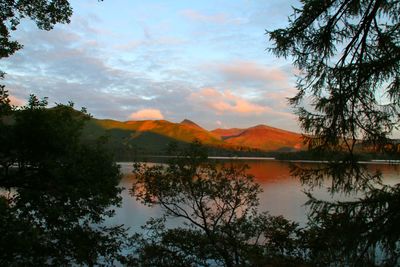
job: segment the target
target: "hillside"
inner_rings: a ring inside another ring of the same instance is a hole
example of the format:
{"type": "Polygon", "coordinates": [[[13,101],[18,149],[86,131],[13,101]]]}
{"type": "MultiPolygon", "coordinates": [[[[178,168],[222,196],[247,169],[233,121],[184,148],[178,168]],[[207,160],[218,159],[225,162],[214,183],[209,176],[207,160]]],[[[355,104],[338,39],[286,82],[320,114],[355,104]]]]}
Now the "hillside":
{"type": "Polygon", "coordinates": [[[206,131],[206,130],[202,128],[202,127],[190,120],[186,119],[185,119],[181,122],[179,123],[182,125],[184,125],[191,128],[199,130],[206,131]]]}
{"type": "Polygon", "coordinates": [[[130,138],[137,138],[146,133],[151,133],[184,142],[192,142],[195,138],[206,144],[222,144],[221,139],[218,137],[203,129],[199,126],[195,124],[181,123],[174,123],[164,120],[150,120],[136,121],[116,122],[110,123],[109,121],[99,120],[96,123],[105,129],[121,129],[130,130],[132,133],[130,138]]]}
{"type": "Polygon", "coordinates": [[[240,135],[243,131],[247,130],[245,129],[233,128],[227,129],[223,129],[217,128],[219,129],[212,130],[211,132],[218,136],[222,139],[224,140],[225,139],[240,135]]]}
{"type": "Polygon", "coordinates": [[[238,146],[247,147],[264,151],[294,151],[302,149],[302,140],[300,134],[276,128],[264,125],[257,125],[257,126],[244,129],[233,128],[231,129],[218,129],[211,131],[215,134],[219,135],[224,141],[224,143],[234,146],[238,146]]]}
{"type": "Polygon", "coordinates": [[[214,154],[221,154],[227,152],[235,155],[235,151],[248,152],[287,151],[299,150],[301,142],[301,135],[268,126],[261,125],[245,129],[217,129],[212,131],[208,131],[195,123],[186,119],[179,123],[175,123],[164,120],[155,120],[127,121],[123,122],[112,120],[106,120],[92,119],[87,123],[84,133],[86,139],[93,140],[104,135],[108,140],[108,145],[113,152],[121,159],[131,158],[140,155],[156,155],[165,154],[171,142],[175,142],[179,145],[186,145],[196,139],[200,141],[211,149],[214,154]]]}
{"type": "Polygon", "coordinates": [[[84,133],[86,139],[93,140],[104,135],[108,140],[108,145],[112,151],[116,154],[118,158],[131,158],[135,156],[144,154],[151,155],[165,154],[171,142],[175,142],[179,145],[184,145],[189,143],[196,139],[201,141],[204,144],[213,147],[220,147],[224,146],[223,141],[217,136],[203,129],[199,126],[195,126],[187,123],[173,123],[168,121],[162,120],[127,121],[123,122],[112,120],[107,120],[91,119],[87,124],[84,133]]]}

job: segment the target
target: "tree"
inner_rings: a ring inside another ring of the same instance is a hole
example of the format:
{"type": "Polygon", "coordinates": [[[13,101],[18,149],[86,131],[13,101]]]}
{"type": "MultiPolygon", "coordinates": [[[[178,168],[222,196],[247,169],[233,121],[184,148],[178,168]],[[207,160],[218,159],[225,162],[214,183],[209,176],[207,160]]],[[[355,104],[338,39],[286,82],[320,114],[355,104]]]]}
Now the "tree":
{"type": "MultiPolygon", "coordinates": [[[[18,27],[22,19],[28,18],[34,21],[39,29],[49,31],[58,23],[69,23],[73,12],[73,10],[68,0],[40,0],[36,1],[16,0],[6,0],[0,2],[0,60],[10,56],[23,47],[19,42],[11,39],[11,32],[17,30],[18,27]]],[[[4,79],[4,72],[0,69],[0,79],[4,79]]]]}
{"type": "Polygon", "coordinates": [[[400,2],[395,0],[371,0],[367,1],[353,0],[301,0],[302,8],[294,8],[294,14],[288,27],[267,32],[275,45],[271,50],[275,55],[293,58],[293,63],[301,73],[297,84],[298,94],[290,99],[290,103],[296,107],[301,126],[307,135],[307,141],[311,148],[332,149],[336,150],[344,148],[349,152],[353,152],[358,140],[363,140],[382,148],[398,122],[400,99],[400,2]],[[309,101],[312,107],[311,112],[300,105],[305,98],[309,101]]]}
{"type": "Polygon", "coordinates": [[[162,218],[151,220],[144,228],[146,234],[134,236],[130,255],[126,264],[137,266],[212,266],[216,264],[220,266],[263,266],[269,264],[287,266],[299,264],[302,260],[298,249],[300,230],[297,224],[286,220],[282,217],[275,217],[257,211],[260,188],[258,184],[254,183],[252,176],[246,173],[246,166],[239,167],[225,166],[219,168],[206,160],[208,155],[200,143],[195,142],[186,150],[177,153],[173,159],[166,165],[160,165],[149,166],[145,164],[135,164],[135,173],[137,181],[133,188],[133,195],[143,203],[151,206],[157,205],[163,208],[165,212],[162,218]],[[182,227],[170,228],[165,226],[165,219],[173,217],[184,223],[182,227]]]}
{"type": "MultiPolygon", "coordinates": [[[[7,112],[0,114],[0,190],[0,264],[4,266],[35,265],[77,265],[112,264],[119,254],[124,232],[122,226],[109,227],[102,224],[105,218],[113,215],[112,206],[118,206],[121,200],[119,184],[120,172],[111,155],[103,148],[102,144],[86,144],[81,141],[81,131],[89,115],[74,110],[71,105],[59,105],[48,110],[46,99],[41,100],[31,95],[28,105],[20,109],[4,108],[7,112]]],[[[2,103],[5,107],[8,102],[6,96],[2,103]]]]}
{"type": "MultiPolygon", "coordinates": [[[[89,117],[84,110],[78,112],[74,110],[70,102],[68,106],[59,104],[51,109],[47,109],[47,99],[40,100],[34,96],[30,97],[28,105],[22,108],[12,107],[4,86],[0,86],[0,266],[20,266],[113,265],[119,254],[125,231],[121,226],[108,227],[102,224],[105,218],[114,214],[111,207],[119,205],[121,199],[118,185],[120,177],[119,169],[111,155],[106,151],[101,143],[89,144],[82,142],[81,133],[85,122],[89,117]]],[[[30,18],[41,30],[50,30],[58,23],[69,23],[72,12],[72,8],[68,0],[40,0],[36,1],[16,0],[8,0],[0,2],[0,59],[10,56],[22,47],[19,42],[11,39],[11,32],[15,31],[23,18],[30,18]]],[[[0,72],[0,79],[4,78],[4,73],[0,72]]]]}
{"type": "Polygon", "coordinates": [[[0,2],[0,59],[12,55],[23,46],[17,41],[11,39],[10,33],[16,30],[21,21],[21,19],[28,18],[35,22],[39,29],[46,30],[50,30],[58,23],[69,23],[73,10],[68,0],[41,0],[37,1],[15,0],[9,0],[0,2]]]}
{"type": "Polygon", "coordinates": [[[400,1],[366,0],[331,0],[327,1],[303,0],[301,8],[296,8],[287,28],[267,32],[275,46],[270,50],[278,56],[291,57],[300,74],[297,84],[298,94],[289,101],[296,107],[301,126],[306,134],[305,140],[311,149],[336,152],[341,150],[340,157],[321,167],[303,168],[295,167],[291,172],[304,183],[312,186],[321,185],[324,180],[331,179],[331,194],[339,193],[346,194],[357,192],[358,199],[351,201],[324,201],[316,199],[309,193],[309,203],[311,210],[307,232],[304,241],[308,250],[308,256],[312,262],[322,266],[396,266],[400,264],[399,246],[400,234],[396,225],[400,225],[399,206],[400,193],[398,185],[386,185],[381,183],[382,176],[379,172],[371,174],[364,166],[360,166],[357,157],[354,153],[360,143],[375,150],[385,150],[397,147],[388,145],[390,136],[398,126],[399,119],[400,79],[400,1]],[[308,101],[311,105],[311,111],[303,107],[308,101]]]}

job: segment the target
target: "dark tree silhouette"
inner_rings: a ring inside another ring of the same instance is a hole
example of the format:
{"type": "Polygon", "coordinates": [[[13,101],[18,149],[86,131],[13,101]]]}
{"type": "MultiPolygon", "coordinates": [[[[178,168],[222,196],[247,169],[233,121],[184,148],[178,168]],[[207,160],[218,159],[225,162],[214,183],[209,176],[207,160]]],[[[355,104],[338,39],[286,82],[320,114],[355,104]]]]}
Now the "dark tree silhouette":
{"type": "MultiPolygon", "coordinates": [[[[90,117],[84,112],[78,112],[73,109],[73,105],[58,105],[51,109],[46,108],[48,99],[39,100],[35,95],[30,97],[28,105],[22,108],[12,107],[4,86],[0,85],[0,266],[26,266],[113,265],[119,254],[125,232],[122,226],[109,227],[103,225],[104,219],[113,214],[112,208],[120,203],[119,186],[120,174],[112,156],[104,149],[101,143],[89,144],[82,142],[81,134],[85,121],[90,117]]],[[[16,0],[8,0],[0,2],[0,59],[10,56],[23,46],[17,41],[11,39],[11,32],[16,30],[22,19],[32,19],[41,30],[50,30],[58,23],[69,23],[72,12],[72,8],[68,0],[40,0],[36,1],[16,0]]],[[[0,72],[0,78],[4,78],[4,73],[0,72]]]]}
{"type": "Polygon", "coordinates": [[[126,264],[137,266],[267,266],[271,264],[275,266],[296,266],[302,262],[302,252],[299,248],[299,238],[301,234],[297,224],[280,217],[275,217],[257,211],[258,201],[259,185],[253,182],[253,177],[245,172],[246,167],[223,166],[219,168],[214,164],[207,161],[207,155],[200,143],[195,142],[186,150],[177,152],[176,157],[166,165],[149,166],[145,164],[135,164],[136,181],[132,192],[137,199],[148,205],[159,205],[165,212],[162,218],[151,220],[145,227],[145,234],[133,236],[131,254],[126,264]],[[175,218],[182,221],[183,226],[175,228],[166,228],[164,223],[167,218],[175,218]]]}
{"type": "Polygon", "coordinates": [[[326,1],[310,0],[303,0],[301,8],[295,10],[288,27],[267,32],[275,45],[271,50],[275,55],[292,58],[294,66],[300,70],[300,76],[297,84],[298,94],[289,100],[297,109],[302,128],[308,136],[307,140],[311,148],[337,149],[344,148],[348,151],[353,151],[358,140],[362,139],[378,146],[387,142],[387,138],[398,123],[400,91],[400,2],[395,0],[384,1],[380,0],[361,1],[357,0],[330,0],[326,1]],[[306,110],[301,104],[304,98],[311,102],[312,110],[306,110]]]}
{"type": "Polygon", "coordinates": [[[54,25],[58,23],[69,23],[73,12],[73,10],[68,0],[41,0],[37,1],[15,0],[8,0],[0,2],[0,59],[12,55],[23,46],[18,41],[12,40],[10,35],[12,31],[15,31],[20,23],[21,19],[27,18],[32,20],[35,22],[39,29],[45,30],[49,30],[53,29],[54,25]]]}
{"type": "Polygon", "coordinates": [[[59,105],[50,109],[46,108],[47,101],[31,96],[28,106],[18,109],[9,108],[7,98],[4,94],[1,99],[0,130],[0,266],[31,266],[84,264],[91,266],[95,264],[112,264],[119,254],[124,230],[121,226],[107,227],[103,225],[104,219],[114,214],[111,207],[119,205],[121,198],[119,184],[120,174],[112,156],[104,150],[101,144],[86,144],[81,141],[81,132],[88,115],[74,110],[71,105],[59,105]]]}
{"type": "Polygon", "coordinates": [[[327,1],[303,0],[301,8],[295,9],[288,27],[268,32],[274,46],[271,50],[275,55],[291,58],[295,67],[300,70],[300,76],[297,84],[298,94],[289,101],[296,107],[302,129],[306,132],[305,140],[311,149],[319,149],[323,151],[341,152],[330,163],[317,168],[293,168],[292,174],[300,179],[305,184],[318,187],[326,178],[331,180],[331,194],[357,192],[358,199],[351,201],[324,201],[316,199],[309,192],[311,210],[309,227],[304,241],[311,261],[320,266],[398,266],[400,262],[400,233],[396,226],[400,224],[399,200],[400,196],[399,185],[382,185],[380,172],[370,173],[364,166],[360,166],[355,152],[362,148],[375,151],[390,150],[398,154],[395,144],[390,145],[390,136],[399,123],[400,74],[400,2],[393,0],[371,0],[367,1],[351,0],[331,0],[327,1]],[[304,107],[307,102],[311,104],[310,111],[304,107]]]}

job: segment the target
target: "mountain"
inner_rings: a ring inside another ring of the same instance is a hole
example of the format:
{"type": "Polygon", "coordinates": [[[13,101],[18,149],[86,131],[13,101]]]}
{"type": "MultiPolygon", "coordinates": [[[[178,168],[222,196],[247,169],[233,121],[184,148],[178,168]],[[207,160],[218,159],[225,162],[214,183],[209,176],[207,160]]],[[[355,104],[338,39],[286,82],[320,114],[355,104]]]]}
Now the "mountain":
{"type": "Polygon", "coordinates": [[[222,139],[227,139],[236,136],[240,135],[242,132],[246,130],[246,129],[233,128],[227,129],[223,129],[217,128],[219,129],[212,130],[211,132],[218,136],[222,139]]]}
{"type": "Polygon", "coordinates": [[[181,122],[179,123],[182,125],[184,125],[190,127],[194,129],[201,130],[205,131],[205,129],[204,129],[200,126],[192,121],[187,119],[185,119],[181,122]]]}
{"type": "Polygon", "coordinates": [[[87,123],[84,133],[85,138],[89,140],[94,140],[99,137],[104,136],[108,139],[108,145],[120,159],[129,159],[139,154],[154,155],[164,154],[168,148],[171,142],[175,142],[179,145],[186,145],[196,139],[200,141],[214,151],[214,155],[225,151],[229,151],[234,154],[235,151],[261,152],[272,151],[288,151],[299,150],[301,147],[301,135],[299,134],[263,125],[242,129],[237,128],[227,129],[216,129],[212,131],[208,131],[197,124],[187,119],[179,123],[175,123],[164,120],[155,120],[127,121],[123,122],[112,120],[102,120],[93,118],[87,123]]]}
{"type": "Polygon", "coordinates": [[[106,136],[108,140],[108,145],[114,153],[122,158],[130,158],[137,154],[157,155],[165,153],[171,142],[175,142],[179,145],[184,145],[190,143],[195,139],[199,140],[204,144],[211,147],[223,147],[224,144],[220,137],[213,134],[194,123],[189,123],[190,121],[183,123],[174,123],[164,120],[153,120],[131,121],[122,122],[113,120],[102,120],[93,118],[88,122],[84,131],[84,135],[87,140],[94,140],[99,137],[106,136]]]}
{"type": "Polygon", "coordinates": [[[264,125],[259,125],[244,129],[233,128],[231,129],[218,129],[211,131],[213,133],[221,137],[224,141],[224,143],[235,146],[240,147],[246,147],[260,150],[265,151],[291,151],[300,150],[302,147],[302,138],[300,134],[276,128],[264,125]]]}

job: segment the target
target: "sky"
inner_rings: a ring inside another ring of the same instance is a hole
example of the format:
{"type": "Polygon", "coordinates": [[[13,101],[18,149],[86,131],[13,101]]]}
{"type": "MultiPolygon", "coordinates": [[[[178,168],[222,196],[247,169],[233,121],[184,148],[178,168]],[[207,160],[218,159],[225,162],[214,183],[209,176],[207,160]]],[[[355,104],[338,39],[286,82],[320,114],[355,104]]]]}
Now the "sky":
{"type": "Polygon", "coordinates": [[[287,19],[292,13],[292,6],[299,6],[298,1],[270,0],[157,1],[107,0],[100,2],[96,0],[71,0],[74,12],[70,24],[56,25],[52,31],[41,31],[29,20],[23,21],[18,30],[12,33],[12,37],[24,45],[23,49],[1,62],[0,68],[7,73],[3,82],[9,91],[13,105],[23,105],[30,94],[49,98],[49,104],[73,102],[77,108],[86,107],[94,117],[121,120],[163,119],[175,122],[189,119],[208,129],[237,127],[242,128],[263,124],[299,132],[298,124],[292,108],[287,104],[287,98],[295,95],[296,72],[289,60],[275,57],[268,49],[273,46],[265,32],[287,26],[287,19]]]}

